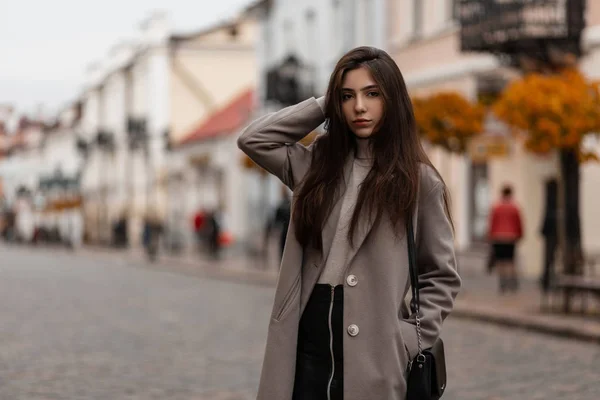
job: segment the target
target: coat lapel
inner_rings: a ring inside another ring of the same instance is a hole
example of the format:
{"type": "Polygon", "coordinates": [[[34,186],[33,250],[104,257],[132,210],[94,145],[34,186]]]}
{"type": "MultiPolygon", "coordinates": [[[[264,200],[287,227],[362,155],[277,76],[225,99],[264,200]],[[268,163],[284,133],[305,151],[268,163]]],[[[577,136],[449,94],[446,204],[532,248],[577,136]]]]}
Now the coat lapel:
{"type": "Polygon", "coordinates": [[[344,196],[352,169],[352,158],[349,158],[344,167],[344,180],[341,184],[335,200],[334,206],[325,224],[322,234],[322,245],[326,253],[322,254],[313,249],[304,249],[305,255],[304,266],[302,276],[302,284],[300,312],[303,312],[313,288],[326,262],[337,228],[344,196]]]}
{"type": "Polygon", "coordinates": [[[353,161],[352,157],[348,157],[344,167],[344,179],[336,196],[335,204],[327,220],[322,233],[322,245],[325,252],[323,253],[319,263],[320,267],[324,266],[328,257],[337,228],[341,212],[343,202],[349,181],[351,177],[353,161]]]}
{"type": "Polygon", "coordinates": [[[352,262],[354,257],[358,251],[361,247],[364,241],[373,227],[374,221],[369,217],[367,213],[363,210],[359,216],[356,230],[353,241],[353,244],[350,248],[346,261],[346,265],[348,265],[352,262]]]}

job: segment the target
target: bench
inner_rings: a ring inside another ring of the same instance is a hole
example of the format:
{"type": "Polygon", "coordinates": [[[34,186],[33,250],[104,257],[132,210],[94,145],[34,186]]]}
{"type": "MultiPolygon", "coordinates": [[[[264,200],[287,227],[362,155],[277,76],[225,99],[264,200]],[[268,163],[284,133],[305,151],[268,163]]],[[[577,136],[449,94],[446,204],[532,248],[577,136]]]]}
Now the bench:
{"type": "MultiPolygon", "coordinates": [[[[571,312],[572,299],[574,295],[581,295],[581,313],[587,312],[588,298],[590,294],[597,296],[600,300],[600,278],[596,274],[596,267],[600,262],[600,253],[588,254],[585,259],[584,275],[568,275],[564,274],[556,275],[553,280],[550,291],[552,293],[563,292],[563,310],[566,314],[571,312]]],[[[541,307],[544,308],[544,303],[541,307]]]]}
{"type": "Polygon", "coordinates": [[[584,313],[587,311],[588,295],[592,294],[600,298],[600,279],[594,277],[559,275],[553,285],[554,290],[563,291],[563,312],[570,313],[573,294],[582,294],[581,307],[581,312],[584,313]]]}

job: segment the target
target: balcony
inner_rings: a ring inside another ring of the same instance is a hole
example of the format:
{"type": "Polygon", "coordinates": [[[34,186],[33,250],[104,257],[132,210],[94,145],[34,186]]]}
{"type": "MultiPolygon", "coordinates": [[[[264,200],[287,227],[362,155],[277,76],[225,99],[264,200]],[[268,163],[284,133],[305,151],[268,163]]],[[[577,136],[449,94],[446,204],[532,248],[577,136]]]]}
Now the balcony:
{"type": "Polygon", "coordinates": [[[147,137],[147,122],[145,118],[134,118],[136,117],[128,117],[126,122],[127,128],[127,136],[129,147],[132,150],[137,149],[143,147],[147,137]]]}
{"type": "Polygon", "coordinates": [[[266,72],[266,95],[265,100],[275,102],[283,107],[295,104],[310,97],[315,95],[315,74],[314,67],[301,63],[299,59],[294,55],[290,55],[281,63],[266,72]]]}
{"type": "Polygon", "coordinates": [[[95,141],[99,148],[104,149],[102,150],[110,151],[114,150],[115,146],[115,142],[114,133],[110,131],[101,129],[97,132],[95,141]]]}

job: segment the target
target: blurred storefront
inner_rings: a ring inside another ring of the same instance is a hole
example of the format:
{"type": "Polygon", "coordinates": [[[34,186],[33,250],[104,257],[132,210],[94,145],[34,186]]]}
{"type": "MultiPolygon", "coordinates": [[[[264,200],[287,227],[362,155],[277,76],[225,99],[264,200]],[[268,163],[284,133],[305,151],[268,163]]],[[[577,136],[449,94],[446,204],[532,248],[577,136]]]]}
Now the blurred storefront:
{"type": "MultiPolygon", "coordinates": [[[[517,201],[523,209],[526,234],[519,250],[518,261],[524,274],[538,276],[542,267],[543,247],[540,232],[547,180],[557,174],[557,159],[554,153],[539,157],[528,153],[508,129],[490,117],[482,135],[472,142],[466,155],[453,155],[429,146],[428,151],[433,162],[439,168],[451,191],[456,228],[456,243],[459,250],[465,250],[486,239],[488,209],[498,197],[501,185],[508,183],[513,185],[517,201]]],[[[455,7],[459,3],[452,0],[388,0],[389,51],[398,63],[413,97],[444,91],[455,91],[473,101],[493,99],[510,80],[518,76],[518,71],[511,67],[511,60],[484,53],[466,51],[458,20],[460,9],[455,7]]],[[[584,249],[594,249],[600,241],[600,229],[592,221],[597,221],[600,216],[594,200],[598,195],[596,182],[600,181],[600,168],[596,165],[585,165],[582,174],[582,214],[584,249]]],[[[584,5],[586,26],[581,39],[582,53],[579,66],[591,78],[600,77],[600,2],[586,1],[584,5]]],[[[565,17],[557,7],[568,3],[551,1],[542,5],[549,18],[534,23],[545,24],[554,18],[565,17]]],[[[495,33],[495,26],[487,25],[486,32],[471,35],[475,41],[479,36],[503,39],[495,33]]],[[[479,11],[497,2],[483,1],[478,4],[469,3],[479,11]]],[[[570,20],[577,21],[570,8],[570,20]]],[[[501,12],[495,20],[502,24],[501,12]]],[[[517,22],[524,24],[531,15],[517,22]]],[[[580,8],[583,2],[575,1],[580,8]]]]}
{"type": "Polygon", "coordinates": [[[35,234],[34,241],[59,244],[76,247],[82,244],[83,240],[83,202],[80,190],[79,176],[63,176],[61,172],[57,171],[40,179],[39,186],[33,198],[33,209],[35,217],[35,234]]]}

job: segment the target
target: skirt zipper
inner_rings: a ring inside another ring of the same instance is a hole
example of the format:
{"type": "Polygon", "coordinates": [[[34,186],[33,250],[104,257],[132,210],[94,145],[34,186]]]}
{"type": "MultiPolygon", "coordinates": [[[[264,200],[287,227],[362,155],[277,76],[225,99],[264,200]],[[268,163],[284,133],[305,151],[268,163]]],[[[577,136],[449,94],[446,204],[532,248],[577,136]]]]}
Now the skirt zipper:
{"type": "Polygon", "coordinates": [[[333,349],[333,342],[332,319],[332,313],[334,301],[334,295],[335,287],[331,285],[331,298],[330,302],[328,322],[330,339],[330,352],[332,364],[331,375],[328,383],[327,390],[327,400],[331,400],[331,385],[334,377],[335,369],[335,361],[333,349]]]}

